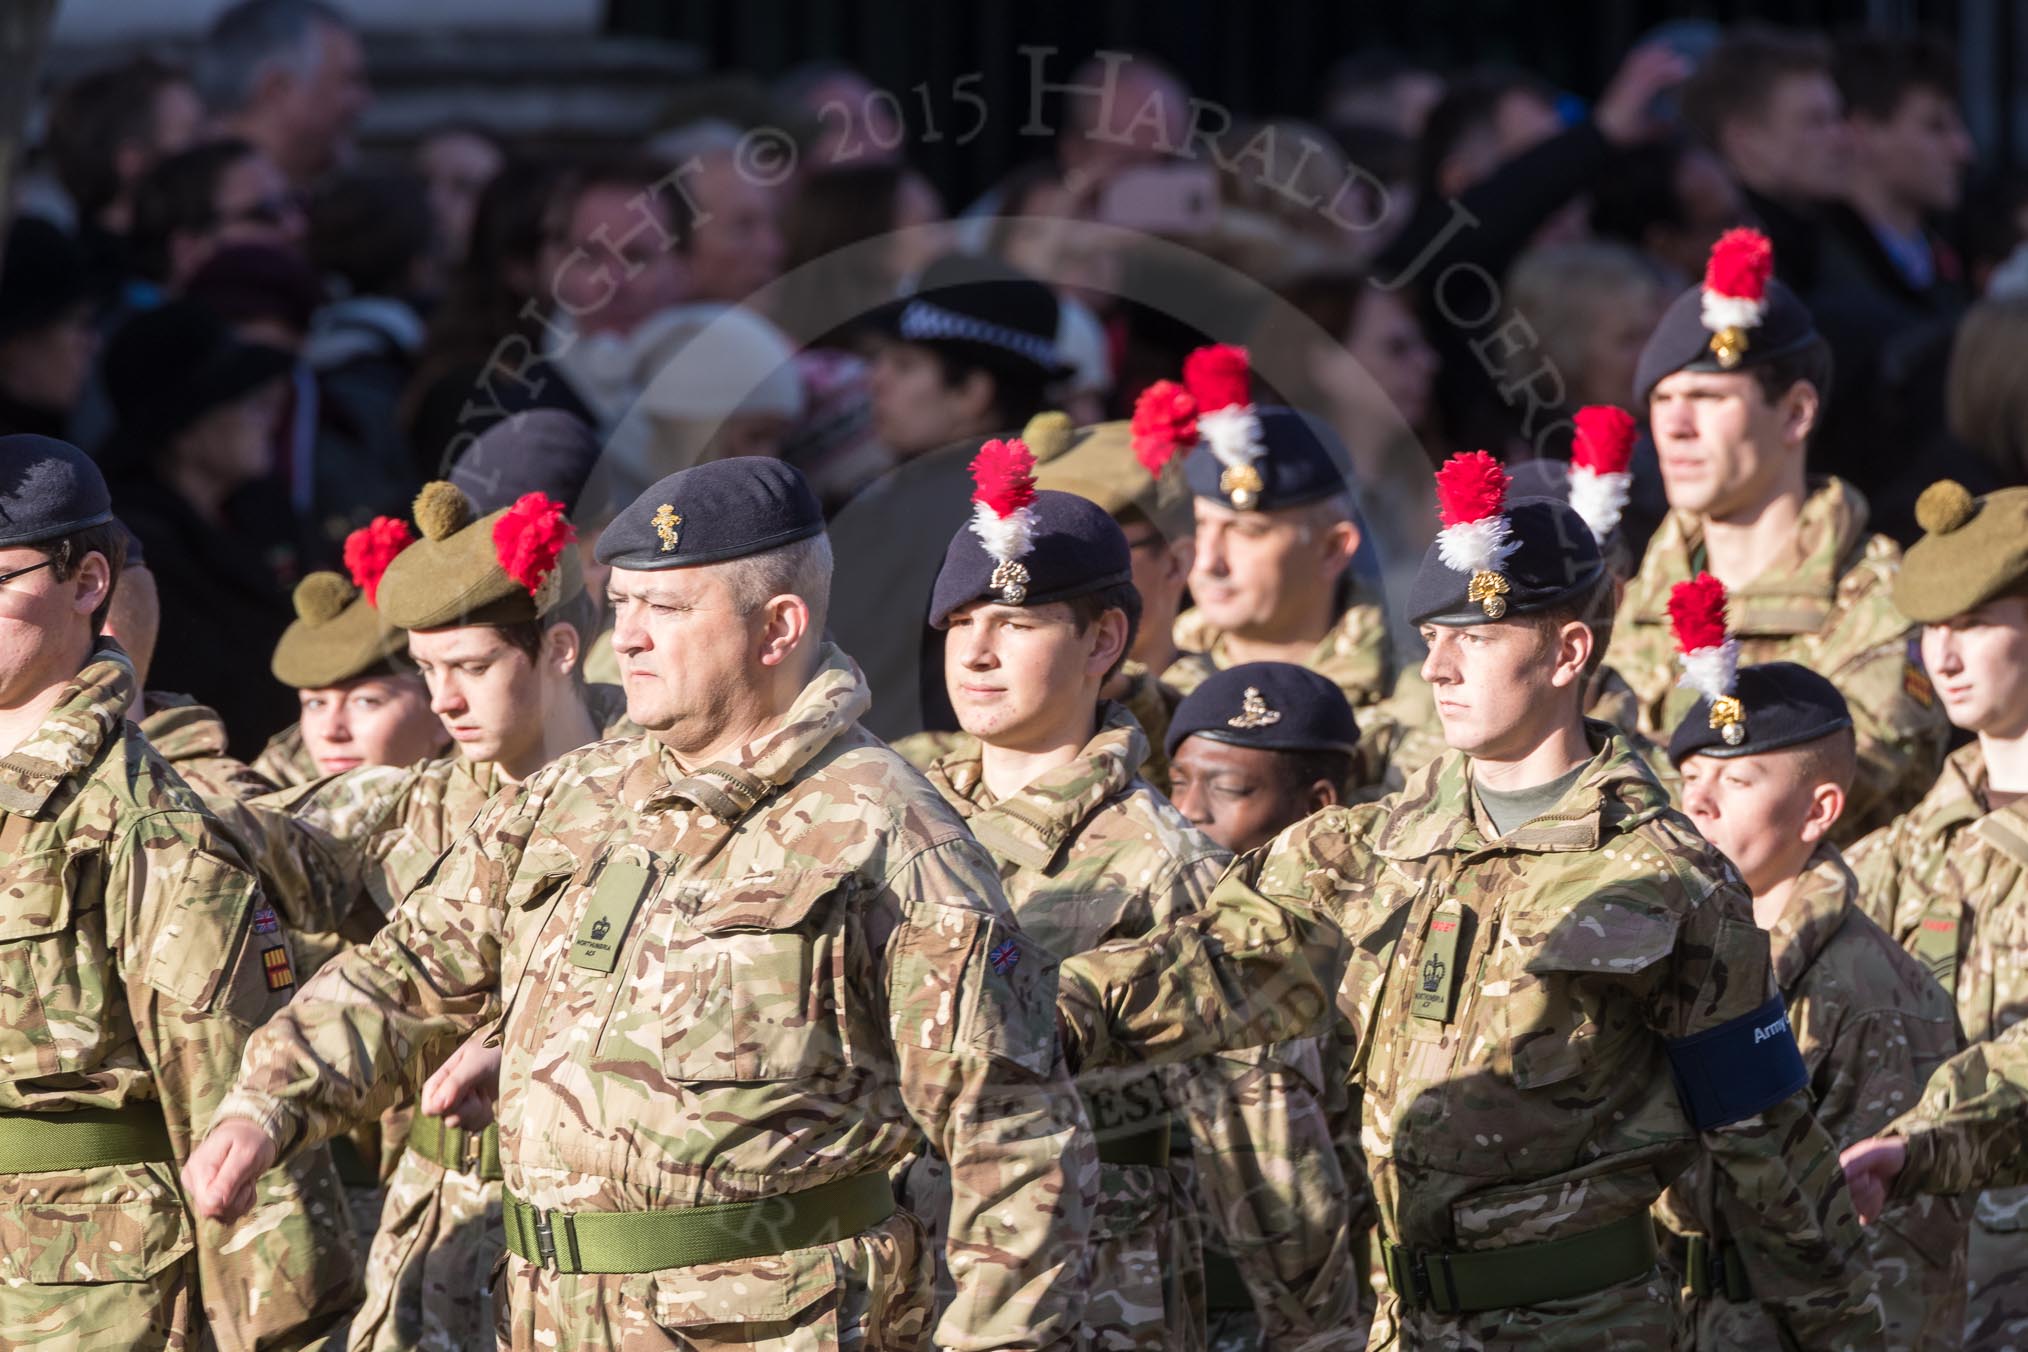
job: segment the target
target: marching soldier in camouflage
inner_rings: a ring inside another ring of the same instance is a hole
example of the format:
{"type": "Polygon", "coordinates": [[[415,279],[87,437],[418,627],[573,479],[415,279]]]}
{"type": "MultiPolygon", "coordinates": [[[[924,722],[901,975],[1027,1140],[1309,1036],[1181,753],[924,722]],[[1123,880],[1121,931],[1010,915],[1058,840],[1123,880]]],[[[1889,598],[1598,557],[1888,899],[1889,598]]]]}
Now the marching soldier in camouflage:
{"type": "MultiPolygon", "coordinates": [[[[1892,941],[1858,906],[1858,885],[1828,838],[1857,759],[1848,704],[1825,678],[1790,663],[1740,669],[1717,717],[1711,697],[1701,698],[1675,732],[1668,752],[1683,770],[1685,810],[1702,833],[1734,862],[1753,897],[1756,920],[1769,932],[1774,973],[1810,1077],[1809,1094],[1819,1121],[1842,1147],[1881,1130],[1898,1111],[1920,1097],[1931,1073],[1962,1046],[1952,1002],[1921,964],[1892,941]]],[[[1958,1198],[1918,1197],[1899,1205],[1864,1233],[1884,1310],[1884,1348],[1912,1351],[1957,1345],[1964,1323],[1968,1205],[1958,1198]]],[[[1690,1288],[1688,1346],[1709,1349],[1778,1346],[1779,1336],[1753,1299],[1757,1255],[1731,1240],[1736,1220],[1720,1202],[1712,1171],[1701,1162],[1674,1183],[1658,1215],[1689,1242],[1680,1267],[1690,1288]]]]}
{"type": "Polygon", "coordinates": [[[123,547],[98,470],[75,448],[42,437],[0,440],[0,779],[0,1178],[0,1345],[96,1348],[306,1347],[340,1327],[357,1291],[357,1265],[336,1175],[321,1148],[246,1181],[247,1229],[238,1233],[191,1215],[174,1177],[229,1089],[247,1036],[287,1000],[295,981],[288,940],[235,843],[127,720],[139,692],[132,668],[117,644],[97,636],[115,589],[123,547]]]}
{"type": "Polygon", "coordinates": [[[1504,473],[1484,454],[1457,458],[1438,476],[1447,525],[1418,572],[1410,608],[1432,650],[1424,665],[1454,750],[1382,802],[1322,812],[1277,839],[1261,857],[1252,889],[1226,879],[1196,929],[1179,926],[1065,961],[1058,1008],[1070,1054],[1164,1053],[1209,1037],[1274,1035],[1305,1017],[1318,963],[1299,942],[1317,911],[1336,916],[1352,949],[1336,998],[1363,1103],[1363,1140],[1379,1206],[1387,1280],[1372,1345],[1512,1349],[1557,1345],[1669,1346],[1679,1326],[1675,1292],[1658,1271],[1650,1211],[1666,1179],[1706,1155],[1748,1227],[1738,1237],[1761,1255],[1759,1298],[1777,1324],[1806,1347],[1865,1348],[1879,1340],[1880,1310],[1832,1145],[1802,1096],[1807,1078],[1769,969],[1768,947],[1733,872],[1693,831],[1616,733],[1579,715],[1603,570],[1594,540],[1560,503],[1503,504],[1504,473]],[[1236,971],[1293,1013],[1281,1020],[1228,994],[1236,971]],[[1216,933],[1245,935],[1238,952],[1217,945],[1216,933]]]}
{"type": "Polygon", "coordinates": [[[1922,1197],[1949,1197],[1978,1190],[2012,1189],[2028,1185],[2028,1024],[2015,1024],[1999,1036],[1969,1047],[1933,1073],[1917,1105],[1889,1123],[1879,1136],[1846,1148],[1841,1158],[1856,1206],[1870,1225],[1896,1202],[1922,1197]]]}
{"type": "MultiPolygon", "coordinates": [[[[1099,697],[1131,643],[1140,609],[1125,531],[1096,503],[1071,493],[1036,489],[1031,458],[1019,441],[986,443],[975,460],[974,523],[954,536],[934,590],[930,623],[946,631],[946,683],[959,721],[976,740],[975,749],[950,753],[930,767],[929,778],[993,855],[1016,920],[1035,945],[1058,958],[1143,931],[1200,906],[1229,859],[1135,773],[1147,754],[1143,731],[1124,709],[1099,697]]],[[[1193,1171],[1242,1210],[1271,1209],[1278,1218],[1302,1207],[1290,1172],[1259,1164],[1284,1133],[1275,1121],[1223,1121],[1215,1110],[1185,1118],[1227,1125],[1223,1149],[1172,1159],[1171,1132],[1181,1088],[1214,1104],[1237,1101],[1216,1089],[1252,1072],[1247,1065],[1215,1060],[1184,1067],[1166,1090],[1158,1073],[1140,1068],[1088,1074],[1080,1084],[1098,1145],[1101,1183],[1086,1277],[1088,1346],[1114,1350],[1203,1347],[1205,1324],[1201,1237],[1193,1171]]],[[[917,1171],[932,1187],[911,1194],[935,1198],[935,1160],[917,1171]]],[[[1343,1307],[1316,1313],[1322,1325],[1339,1323],[1343,1307]]],[[[941,1215],[941,1198],[922,1212],[941,1215]]],[[[1246,1234],[1271,1227],[1249,1221],[1246,1234]]]]}
{"type": "Polygon", "coordinates": [[[1163,680],[1185,695],[1213,671],[1245,661],[1284,660],[1307,666],[1337,682],[1356,709],[1387,695],[1394,675],[1381,605],[1360,595],[1352,567],[1362,539],[1348,481],[1349,458],[1325,425],[1292,409],[1254,407],[1244,351],[1215,345],[1186,358],[1183,387],[1162,381],[1142,394],[1135,415],[1135,448],[1181,450],[1186,482],[1195,498],[1195,551],[1189,587],[1196,606],[1175,621],[1174,643],[1186,655],[1163,673],[1163,680]]]}
{"type": "Polygon", "coordinates": [[[989,859],[923,781],[855,724],[868,695],[852,663],[821,641],[830,563],[818,505],[799,475],[778,461],[729,458],[670,476],[621,513],[601,537],[631,718],[656,733],[570,752],[492,803],[368,946],[340,957],[252,1045],[221,1123],[186,1170],[194,1197],[211,1214],[237,1213],[253,1172],[418,1088],[422,1067],[479,1031],[448,1118],[470,1129],[497,1074],[508,1257],[496,1298],[502,1347],[677,1348],[775,1339],[917,1349],[929,1339],[930,1263],[919,1222],[896,1209],[888,1178],[924,1132],[952,1165],[951,1267],[960,1286],[937,1341],[963,1348],[1071,1347],[1082,1315],[1078,1253],[1088,1228],[1096,1168],[1089,1133],[1049,1036],[1054,970],[1012,923],[989,859]]]}
{"type": "MultiPolygon", "coordinates": [[[[1634,394],[1649,414],[1671,512],[1651,541],[1622,606],[1609,659],[1639,697],[1642,732],[1665,740],[1695,697],[1677,686],[1666,605],[1672,586],[1706,570],[1719,577],[1732,597],[1732,628],[1747,663],[1791,661],[1827,676],[1847,698],[1856,724],[1860,769],[1834,843],[1847,845],[1911,807],[1934,782],[1948,729],[1917,653],[1914,627],[1891,597],[1900,552],[1890,539],[1868,533],[1866,502],[1840,479],[1807,480],[1806,454],[1831,378],[1831,354],[1805,306],[1779,282],[1765,280],[1772,254],[1758,271],[1763,294],[1747,306],[1753,324],[1716,334],[1705,326],[1707,286],[1690,288],[1669,307],[1640,357],[1634,394]]],[[[1726,262],[1766,251],[1764,238],[1738,230],[1714,248],[1714,276],[1723,276],[1726,262]]]]}
{"type": "MultiPolygon", "coordinates": [[[[2028,699],[2028,489],[2006,489],[1975,499],[1958,484],[1944,480],[1925,491],[1916,508],[1925,535],[1911,547],[1895,587],[1898,606],[1922,622],[1922,654],[1949,720],[1977,737],[1948,758],[1942,774],[1920,804],[1849,852],[1863,903],[1882,928],[1928,966],[1954,999],[1964,1033],[1973,1044],[1997,1037],[2028,1014],[2028,966],[2022,960],[2022,937],[2028,930],[2028,777],[2022,766],[2028,699]]],[[[1970,1290],[1964,1346],[1978,1350],[2011,1346],[2028,1330],[2028,1187],[1986,1189],[1975,1202],[1969,1254],[1970,1290]]]]}
{"type": "MultiPolygon", "coordinates": [[[[1372,1194],[1359,1147],[1359,1107],[1350,1090],[1346,1048],[1337,1038],[1319,1037],[1218,1055],[1247,1069],[1237,1081],[1177,1075],[1193,1093],[1176,1094],[1200,1143],[1196,1150],[1252,1152],[1256,1167],[1294,1178],[1293,1204],[1256,1227],[1250,1214],[1217,1188],[1220,1173],[1205,1174],[1212,1221],[1207,1227],[1206,1286],[1211,1352],[1253,1352],[1261,1347],[1363,1348],[1373,1313],[1373,1289],[1366,1278],[1373,1220],[1372,1194]],[[1264,1147],[1247,1127],[1268,1123],[1271,1143],[1264,1147]],[[1260,1263],[1272,1269],[1271,1281],[1253,1274],[1260,1263]]],[[[1328,678],[1290,663],[1247,663],[1214,674],[1181,703],[1169,731],[1175,807],[1195,826],[1235,855],[1255,851],[1307,816],[1347,801],[1360,735],[1344,695],[1328,678]]]]}
{"type": "MultiPolygon", "coordinates": [[[[383,554],[367,571],[373,602],[406,645],[435,709],[457,733],[458,754],[412,766],[359,768],[289,797],[293,823],[329,849],[345,850],[367,901],[359,938],[367,940],[499,792],[520,783],[563,752],[596,740],[605,728],[628,734],[617,689],[583,684],[584,643],[596,621],[562,505],[535,492],[483,517],[453,483],[426,485],[415,507],[425,538],[383,554]],[[520,577],[506,570],[518,558],[520,577]]],[[[495,1345],[491,1277],[503,1254],[501,1176],[496,1128],[468,1133],[404,1103],[381,1117],[379,1172],[387,1187],[371,1218],[365,1301],[350,1327],[350,1347],[458,1352],[495,1345]]]]}

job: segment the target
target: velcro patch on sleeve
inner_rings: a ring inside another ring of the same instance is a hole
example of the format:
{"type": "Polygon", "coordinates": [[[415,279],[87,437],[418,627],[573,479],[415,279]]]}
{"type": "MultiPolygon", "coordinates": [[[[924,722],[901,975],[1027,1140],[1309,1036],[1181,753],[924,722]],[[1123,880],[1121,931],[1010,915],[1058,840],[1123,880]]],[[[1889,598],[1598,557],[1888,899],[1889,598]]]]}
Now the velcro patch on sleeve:
{"type": "Polygon", "coordinates": [[[1753,1116],[1785,1100],[1808,1085],[1808,1073],[1795,1039],[1782,996],[1777,993],[1753,1011],[1701,1032],[1665,1043],[1681,1101],[1695,1129],[1710,1130],[1753,1116]]]}

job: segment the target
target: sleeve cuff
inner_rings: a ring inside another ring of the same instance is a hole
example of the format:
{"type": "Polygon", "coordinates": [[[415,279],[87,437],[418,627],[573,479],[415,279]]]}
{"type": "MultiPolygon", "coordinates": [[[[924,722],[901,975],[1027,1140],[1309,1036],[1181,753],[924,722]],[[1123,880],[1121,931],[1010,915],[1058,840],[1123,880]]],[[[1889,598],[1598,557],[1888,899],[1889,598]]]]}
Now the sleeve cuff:
{"type": "Polygon", "coordinates": [[[260,1129],[277,1151],[277,1164],[287,1163],[304,1142],[303,1120],[299,1111],[283,1100],[245,1090],[233,1090],[220,1104],[213,1116],[213,1126],[228,1117],[249,1121],[260,1129]]]}
{"type": "Polygon", "coordinates": [[[1925,1193],[1939,1191],[1935,1174],[1939,1158],[1936,1135],[1931,1129],[1895,1122],[1884,1129],[1881,1135],[1901,1139],[1906,1151],[1903,1165],[1888,1192],[1888,1202],[1906,1201],[1925,1193]]]}

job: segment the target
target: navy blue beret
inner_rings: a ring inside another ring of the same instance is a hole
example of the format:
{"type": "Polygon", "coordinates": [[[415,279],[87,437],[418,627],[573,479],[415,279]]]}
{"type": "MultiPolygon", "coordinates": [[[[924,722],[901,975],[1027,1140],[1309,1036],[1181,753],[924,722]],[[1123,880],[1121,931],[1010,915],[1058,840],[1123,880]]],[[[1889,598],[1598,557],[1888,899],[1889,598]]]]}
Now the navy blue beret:
{"type": "Polygon", "coordinates": [[[1726,742],[1723,727],[1712,727],[1710,698],[1701,697],[1674,730],[1667,749],[1671,762],[1678,765],[1692,754],[1726,758],[1763,754],[1813,741],[1854,726],[1846,699],[1828,679],[1805,667],[1787,661],[1739,668],[1733,692],[1744,714],[1744,736],[1736,743],[1726,742]]]}
{"type": "Polygon", "coordinates": [[[575,514],[601,451],[596,432],[583,418],[563,409],[539,408],[516,412],[479,435],[454,464],[450,478],[474,505],[475,515],[486,515],[511,505],[528,492],[541,492],[575,514]]]}
{"type": "Polygon", "coordinates": [[[1746,332],[1747,345],[1734,366],[1722,366],[1711,344],[1713,335],[1702,319],[1702,287],[1693,285],[1671,302],[1639,356],[1633,391],[1636,409],[1646,409],[1652,389],[1666,376],[1683,370],[1721,374],[1746,370],[1798,354],[1823,341],[1815,327],[1810,311],[1793,292],[1777,280],[1769,281],[1766,293],[1766,310],[1760,324],[1746,332]]]}
{"type": "Polygon", "coordinates": [[[32,434],[0,436],[0,546],[19,546],[52,540],[113,520],[109,491],[99,468],[81,450],[61,440],[32,434]]]}
{"type": "Polygon", "coordinates": [[[1035,516],[1028,547],[1017,560],[1026,577],[1015,584],[1018,592],[994,580],[1000,564],[969,523],[955,532],[933,589],[930,622],[935,628],[946,628],[951,613],[975,601],[987,600],[1002,604],[1037,606],[1093,593],[1132,580],[1131,550],[1122,529],[1105,509],[1079,495],[1053,490],[1039,490],[1030,509],[1035,516]]]}
{"type": "Polygon", "coordinates": [[[1303,666],[1280,662],[1252,662],[1217,671],[1182,700],[1172,716],[1165,739],[1165,753],[1172,758],[1183,741],[1191,736],[1262,750],[1290,752],[1354,752],[1360,738],[1351,706],[1337,683],[1303,666]]]}
{"type": "Polygon", "coordinates": [[[815,536],[825,530],[821,507],[801,473],[785,462],[765,457],[736,457],[702,463],[661,479],[620,511],[600,536],[595,552],[598,562],[627,570],[648,571],[703,565],[762,553],[815,536]]]}
{"type": "Polygon", "coordinates": [[[1202,440],[1186,456],[1183,469],[1191,491],[1197,497],[1242,510],[1277,510],[1318,502],[1349,489],[1349,460],[1333,434],[1317,421],[1294,409],[1270,406],[1257,410],[1263,452],[1253,465],[1256,478],[1227,475],[1227,467],[1202,440]]]}
{"type": "MultiPolygon", "coordinates": [[[[1600,547],[1582,518],[1564,502],[1539,498],[1510,503],[1505,509],[1514,550],[1498,572],[1508,582],[1503,617],[1526,615],[1595,596],[1608,604],[1610,592],[1602,586],[1606,573],[1600,547]]],[[[1408,615],[1411,623],[1462,626],[1484,624],[1497,617],[1488,614],[1484,604],[1469,597],[1472,572],[1450,568],[1441,557],[1441,542],[1433,542],[1410,585],[1408,615]]]]}

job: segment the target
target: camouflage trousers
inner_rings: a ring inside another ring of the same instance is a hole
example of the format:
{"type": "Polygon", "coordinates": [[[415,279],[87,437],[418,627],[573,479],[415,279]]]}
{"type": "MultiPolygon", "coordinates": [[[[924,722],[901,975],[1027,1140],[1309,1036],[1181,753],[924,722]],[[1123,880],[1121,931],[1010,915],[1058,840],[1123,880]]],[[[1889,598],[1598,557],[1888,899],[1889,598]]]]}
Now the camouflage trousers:
{"type": "Polygon", "coordinates": [[[416,1349],[420,1352],[490,1352],[495,1344],[492,1284],[504,1250],[501,1183],[482,1181],[477,1175],[451,1171],[411,1150],[404,1153],[390,1181],[367,1262],[365,1302],[352,1322],[349,1346],[355,1352],[416,1349]]]}
{"type": "Polygon", "coordinates": [[[0,1176],[0,1349],[34,1348],[41,1352],[99,1352],[103,1349],[193,1349],[211,1346],[204,1305],[243,1311],[259,1304],[268,1328],[297,1327],[302,1335],[293,1345],[308,1345],[327,1331],[332,1317],[311,1312],[345,1308],[347,1289],[356,1294],[356,1259],[335,1176],[321,1151],[313,1159],[262,1177],[254,1210],[240,1224],[249,1243],[269,1242],[275,1222],[309,1204],[320,1243],[292,1266],[301,1279],[284,1289],[249,1289],[199,1290],[195,1227],[169,1164],[139,1164],[0,1176]]]}
{"type": "Polygon", "coordinates": [[[1674,1346],[1679,1324],[1677,1294],[1671,1282],[1656,1271],[1642,1277],[1578,1297],[1524,1307],[1448,1316],[1425,1310],[1404,1311],[1392,1291],[1382,1294],[1367,1346],[1370,1352],[1402,1349],[1406,1352],[1538,1352],[1545,1348],[1580,1348],[1588,1352],[1654,1352],[1674,1346]]]}
{"type": "Polygon", "coordinates": [[[1978,1197],[1967,1252],[1968,1286],[1963,1345],[1965,1352],[2005,1352],[2028,1347],[2028,1229],[2014,1228],[2028,1223],[2028,1188],[1988,1190],[1978,1197]]]}
{"type": "MultiPolygon", "coordinates": [[[[1194,1181],[1183,1159],[1167,1167],[1101,1164],[1098,1203],[1085,1256],[1086,1310],[1083,1347],[1089,1352],[1203,1352],[1205,1333],[1202,1221],[1194,1200],[1194,1181]]],[[[905,1206],[923,1217],[936,1263],[937,1308],[940,1313],[956,1294],[941,1252],[950,1203],[947,1166],[935,1154],[923,1153],[910,1163],[901,1186],[905,1206]]]]}
{"type": "Polygon", "coordinates": [[[849,1240],[775,1256],[641,1274],[555,1274],[509,1254],[496,1298],[498,1346],[506,1352],[729,1352],[733,1349],[784,1352],[929,1352],[932,1315],[932,1270],[923,1225],[905,1211],[849,1240]]]}

